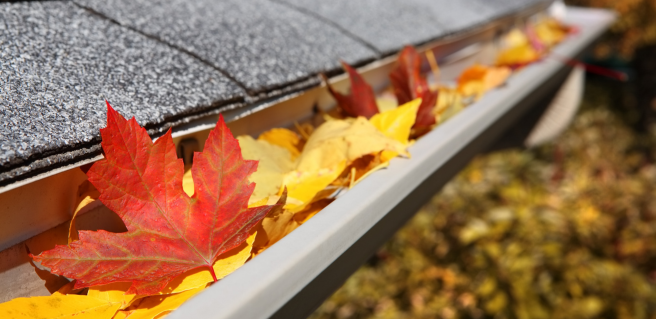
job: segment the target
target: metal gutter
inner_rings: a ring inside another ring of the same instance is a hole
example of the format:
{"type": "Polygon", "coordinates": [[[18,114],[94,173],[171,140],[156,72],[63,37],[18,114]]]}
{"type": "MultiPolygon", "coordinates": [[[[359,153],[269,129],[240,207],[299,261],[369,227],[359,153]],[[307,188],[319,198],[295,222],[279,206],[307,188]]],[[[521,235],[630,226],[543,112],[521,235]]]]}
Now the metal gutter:
{"type": "MultiPolygon", "coordinates": [[[[545,104],[556,91],[569,72],[569,68],[554,59],[547,58],[527,67],[511,77],[505,87],[495,90],[419,140],[409,149],[412,159],[393,159],[388,169],[376,172],[347,192],[317,215],[267,250],[227,277],[190,300],[167,317],[172,319],[191,318],[301,318],[307,316],[327,297],[383,243],[414,214],[419,207],[477,154],[489,148],[494,141],[532,109],[545,104]]],[[[565,22],[578,26],[581,30],[553,50],[561,56],[576,57],[606,30],[615,18],[614,14],[604,10],[569,8],[565,22]]]]}

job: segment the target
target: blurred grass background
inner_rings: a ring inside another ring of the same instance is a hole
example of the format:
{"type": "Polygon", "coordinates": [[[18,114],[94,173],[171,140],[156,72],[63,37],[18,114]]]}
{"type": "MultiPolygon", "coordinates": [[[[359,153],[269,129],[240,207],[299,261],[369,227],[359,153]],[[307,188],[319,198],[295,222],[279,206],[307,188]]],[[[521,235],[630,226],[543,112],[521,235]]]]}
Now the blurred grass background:
{"type": "Polygon", "coordinates": [[[445,187],[365,265],[313,314],[313,318],[656,318],[656,139],[652,119],[656,104],[656,0],[576,0],[573,4],[613,8],[621,14],[618,22],[592,52],[589,61],[631,72],[631,81],[623,83],[588,76],[583,105],[570,129],[552,143],[533,150],[509,150],[480,156],[445,187]]]}

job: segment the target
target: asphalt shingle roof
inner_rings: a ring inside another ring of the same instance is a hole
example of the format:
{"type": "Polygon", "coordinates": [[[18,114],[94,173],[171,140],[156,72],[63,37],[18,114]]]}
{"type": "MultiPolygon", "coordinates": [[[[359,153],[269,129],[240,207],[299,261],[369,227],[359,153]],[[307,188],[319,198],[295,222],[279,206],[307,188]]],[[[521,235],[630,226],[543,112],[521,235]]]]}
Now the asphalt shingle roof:
{"type": "Polygon", "coordinates": [[[472,27],[487,21],[495,13],[490,7],[473,0],[406,0],[402,1],[392,0],[361,0],[357,1],[345,0],[320,1],[312,0],[277,0],[315,15],[332,22],[375,47],[379,51],[385,53],[392,53],[397,51],[407,44],[421,44],[460,30],[472,27]]]}
{"type": "Polygon", "coordinates": [[[238,101],[244,97],[244,91],[217,71],[194,58],[88,12],[68,2],[0,3],[0,122],[0,182],[66,160],[72,156],[80,157],[98,153],[99,129],[106,126],[104,98],[108,99],[125,116],[135,116],[141,124],[159,130],[178,120],[182,114],[196,114],[213,109],[217,101],[238,101]],[[76,154],[64,154],[75,149],[76,154]]]}
{"type": "Polygon", "coordinates": [[[490,20],[547,0],[358,0],[313,1],[309,0],[77,0],[71,1],[0,2],[0,186],[99,154],[99,128],[106,126],[104,98],[109,100],[124,116],[133,116],[153,134],[196,118],[313,86],[319,83],[318,72],[339,72],[339,59],[358,65],[397,51],[407,44],[417,45],[484,24],[490,20]]]}
{"type": "Polygon", "coordinates": [[[310,81],[306,86],[318,83],[317,73],[340,69],[339,58],[354,64],[375,58],[376,54],[360,42],[344,34],[334,27],[283,5],[267,0],[195,0],[161,0],[157,1],[141,0],[76,0],[77,2],[125,25],[190,52],[229,74],[253,95],[264,93],[272,89],[288,87],[290,83],[310,81]]]}

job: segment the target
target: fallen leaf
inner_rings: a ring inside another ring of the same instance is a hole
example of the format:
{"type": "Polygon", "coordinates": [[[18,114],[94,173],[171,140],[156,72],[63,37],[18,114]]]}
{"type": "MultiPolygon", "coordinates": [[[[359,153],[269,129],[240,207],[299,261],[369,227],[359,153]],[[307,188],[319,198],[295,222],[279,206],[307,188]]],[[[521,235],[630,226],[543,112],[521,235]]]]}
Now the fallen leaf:
{"type": "Polygon", "coordinates": [[[186,301],[205,289],[205,286],[200,287],[175,294],[152,296],[142,298],[142,301],[134,308],[130,307],[127,311],[119,311],[119,313],[124,312],[130,313],[127,317],[129,319],[151,319],[173,311],[186,301]]]}
{"type": "Polygon", "coordinates": [[[128,122],[108,104],[108,126],[101,133],[105,159],[95,163],[88,172],[89,180],[100,192],[99,200],[121,217],[129,231],[122,233],[112,233],[105,231],[79,231],[80,240],[65,246],[60,245],[33,258],[56,273],[76,280],[75,288],[79,288],[118,282],[132,282],[127,294],[154,295],[167,285],[170,280],[189,270],[204,267],[214,272],[212,266],[221,254],[241,244],[249,235],[249,231],[271,210],[271,206],[248,208],[247,203],[255,185],[247,181],[247,177],[256,170],[257,162],[243,160],[237,140],[231,134],[221,116],[215,129],[209,134],[203,153],[195,153],[192,170],[196,193],[191,198],[183,192],[182,183],[184,169],[182,161],[177,158],[170,130],[153,144],[145,129],[139,126],[134,118],[128,122]]]}
{"type": "Polygon", "coordinates": [[[569,33],[570,29],[559,22],[555,19],[551,18],[546,18],[548,19],[543,19],[536,23],[533,28],[535,33],[537,37],[542,43],[548,47],[551,47],[559,43],[565,39],[569,33]]]}
{"type": "MultiPolygon", "coordinates": [[[[253,232],[243,243],[229,251],[221,254],[213,265],[213,268],[217,279],[222,279],[242,266],[250,257],[253,244],[258,232],[253,232]]],[[[206,269],[202,268],[197,268],[186,272],[172,280],[159,294],[168,294],[177,293],[197,288],[203,286],[208,283],[213,282],[212,274],[206,269]]]]}
{"type": "Polygon", "coordinates": [[[394,97],[380,97],[376,99],[376,103],[379,111],[381,113],[395,109],[398,107],[398,103],[394,97]]]}
{"type": "Polygon", "coordinates": [[[435,111],[436,123],[442,123],[463,109],[465,106],[462,95],[456,89],[444,87],[439,87],[439,96],[436,107],[435,111]]]}
{"type": "Polygon", "coordinates": [[[131,302],[135,299],[136,295],[134,294],[126,294],[125,292],[129,289],[131,284],[128,282],[118,282],[105,285],[92,287],[88,289],[87,296],[106,301],[113,304],[120,304],[120,310],[130,305],[131,302]]]}
{"type": "Polygon", "coordinates": [[[511,69],[506,67],[489,67],[478,64],[475,64],[464,71],[458,79],[458,91],[465,96],[475,96],[477,100],[480,98],[488,91],[503,84],[511,74],[511,69]]]}
{"type": "Polygon", "coordinates": [[[291,159],[294,160],[299,156],[302,150],[303,146],[303,142],[298,134],[288,129],[282,128],[275,128],[261,134],[257,140],[269,142],[271,144],[279,146],[284,148],[289,151],[291,155],[291,159]]]}
{"type": "Polygon", "coordinates": [[[58,295],[24,298],[16,298],[4,303],[0,304],[0,318],[7,319],[30,319],[34,318],[51,319],[62,319],[67,318],[74,319],[95,319],[112,318],[119,308],[120,304],[82,295],[70,295],[56,294],[58,295]]]}
{"type": "Polygon", "coordinates": [[[376,98],[372,88],[361,76],[358,72],[345,62],[342,62],[342,66],[346,71],[349,77],[351,84],[351,92],[347,95],[342,94],[334,90],[325,78],[326,86],[333,97],[337,102],[338,107],[342,109],[348,116],[357,117],[361,116],[369,118],[378,113],[378,108],[376,104],[376,98]]]}
{"type": "MultiPolygon", "coordinates": [[[[221,279],[234,271],[243,265],[251,255],[251,251],[256,235],[256,231],[248,237],[246,241],[237,247],[219,256],[213,267],[217,279],[221,279]]],[[[208,269],[198,268],[186,272],[169,282],[167,286],[158,293],[161,295],[178,293],[202,287],[214,280],[208,269]]],[[[130,287],[130,283],[124,283],[120,282],[99,286],[89,287],[87,295],[93,297],[115,303],[121,303],[121,310],[131,305],[131,301],[146,297],[141,295],[125,294],[130,287]]]]}
{"type": "Polygon", "coordinates": [[[540,59],[540,55],[533,47],[530,43],[526,43],[518,46],[513,47],[503,50],[498,54],[496,62],[496,66],[504,66],[512,68],[518,68],[537,61],[540,59]]]}
{"type": "Polygon", "coordinates": [[[397,60],[397,64],[390,74],[391,83],[399,105],[407,103],[418,98],[423,99],[418,109],[416,119],[414,125],[415,128],[427,128],[435,124],[435,119],[433,112],[439,92],[431,91],[427,82],[421,71],[421,58],[413,46],[406,46],[401,52],[397,60]]]}
{"type": "Polygon", "coordinates": [[[402,143],[386,136],[362,116],[352,121],[340,120],[334,120],[326,122],[317,128],[307,142],[297,164],[296,169],[285,176],[283,183],[287,188],[289,199],[285,208],[296,212],[300,211],[313,200],[317,200],[316,195],[327,187],[341,174],[345,167],[355,160],[368,154],[375,154],[385,150],[407,156],[406,146],[402,143]]]}
{"type": "Polygon", "coordinates": [[[293,218],[296,223],[300,225],[304,224],[306,222],[335,200],[331,198],[325,198],[318,201],[314,202],[303,210],[295,214],[293,218]]]}
{"type": "Polygon", "coordinates": [[[525,33],[518,28],[514,28],[504,36],[501,43],[504,48],[510,48],[525,45],[530,43],[525,33]]]}
{"type": "Polygon", "coordinates": [[[402,155],[408,155],[404,144],[385,135],[372,124],[364,118],[360,117],[351,123],[341,120],[336,120],[327,122],[318,127],[307,142],[296,167],[298,172],[317,172],[322,169],[339,167],[340,163],[348,164],[359,157],[380,152],[384,150],[394,151],[402,155]]]}
{"type": "Polygon", "coordinates": [[[79,293],[79,290],[75,290],[74,287],[74,282],[68,282],[57,290],[58,291],[53,292],[52,295],[60,295],[75,294],[79,293]]]}
{"type": "Polygon", "coordinates": [[[255,140],[249,136],[237,136],[244,160],[258,160],[258,166],[257,171],[250,175],[249,180],[256,185],[249,202],[254,202],[278,194],[282,184],[285,174],[295,169],[292,161],[290,152],[286,149],[263,140],[255,140]]]}
{"type": "Polygon", "coordinates": [[[416,99],[402,105],[397,108],[374,115],[369,121],[375,127],[386,136],[404,144],[408,144],[411,129],[415,121],[418,108],[421,103],[421,99],[416,99]]]}
{"type": "Polygon", "coordinates": [[[78,197],[75,210],[70,221],[68,241],[69,245],[73,241],[79,239],[77,230],[75,222],[77,216],[83,214],[103,205],[98,199],[99,195],[100,195],[97,189],[87,180],[82,183],[78,188],[78,197]]]}
{"type": "Polygon", "coordinates": [[[294,212],[302,210],[306,205],[310,204],[313,200],[317,200],[325,196],[316,197],[321,193],[340,175],[346,166],[346,161],[341,161],[336,163],[331,163],[332,167],[319,168],[315,170],[309,171],[295,170],[285,175],[283,182],[288,191],[288,199],[285,208],[294,212]]]}

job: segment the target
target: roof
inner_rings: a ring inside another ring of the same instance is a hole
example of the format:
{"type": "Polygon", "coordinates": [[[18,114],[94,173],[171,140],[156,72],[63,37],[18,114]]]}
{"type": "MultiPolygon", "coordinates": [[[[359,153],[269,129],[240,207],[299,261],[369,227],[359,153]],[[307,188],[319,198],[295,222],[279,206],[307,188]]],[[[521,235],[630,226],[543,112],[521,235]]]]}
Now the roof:
{"type": "Polygon", "coordinates": [[[484,25],[490,21],[548,0],[408,0],[319,1],[301,0],[162,0],[158,1],[130,0],[76,0],[72,1],[37,1],[0,4],[0,80],[0,187],[49,170],[100,155],[99,129],[105,126],[105,98],[126,117],[134,116],[154,136],[174,126],[199,118],[309,88],[320,84],[318,73],[340,73],[339,59],[354,65],[360,65],[394,53],[407,44],[418,45],[484,25]]]}

